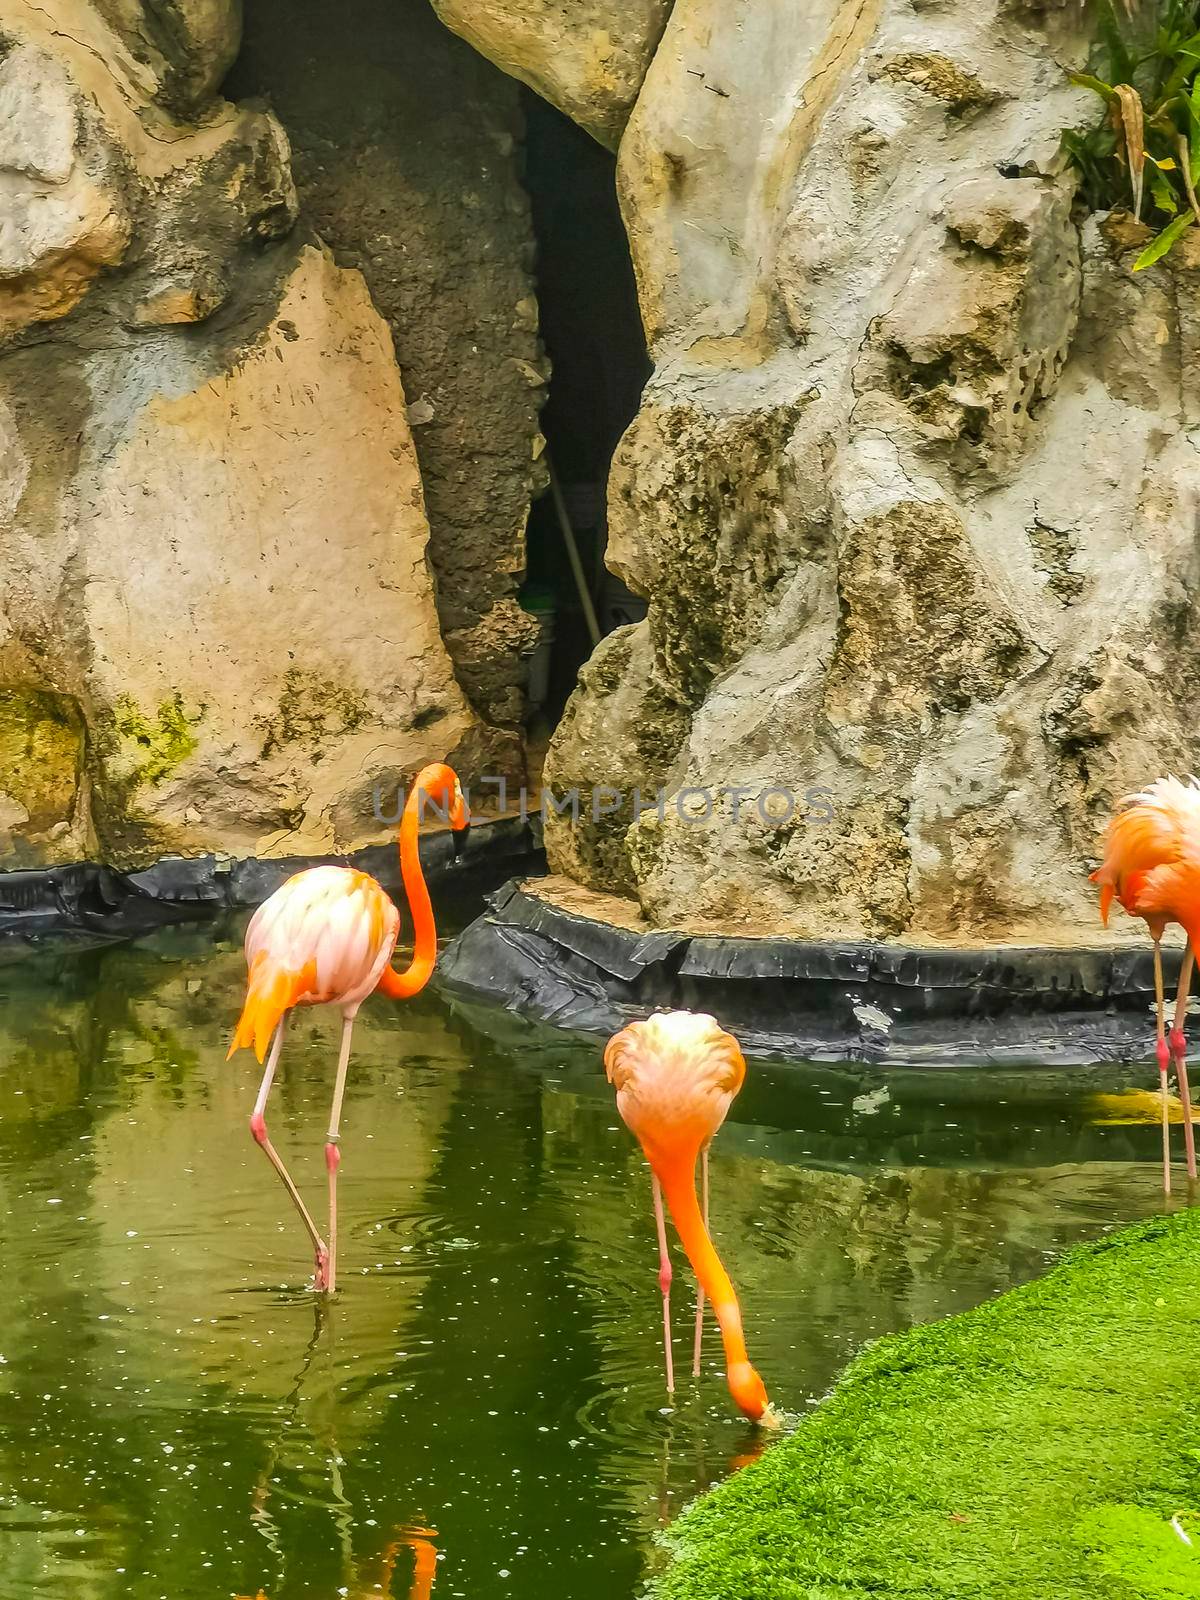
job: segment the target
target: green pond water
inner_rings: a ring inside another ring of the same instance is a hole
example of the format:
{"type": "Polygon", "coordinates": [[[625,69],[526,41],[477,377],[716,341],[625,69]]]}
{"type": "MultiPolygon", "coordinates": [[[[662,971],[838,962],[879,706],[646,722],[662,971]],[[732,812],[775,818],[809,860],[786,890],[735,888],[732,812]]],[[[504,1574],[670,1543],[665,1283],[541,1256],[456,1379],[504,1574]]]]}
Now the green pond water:
{"type": "MultiPolygon", "coordinates": [[[[426,1594],[436,1551],[433,1600],[622,1600],[637,1593],[656,1559],[654,1533],[691,1498],[761,1449],[760,1437],[730,1410],[715,1331],[707,1334],[704,1373],[667,1407],[662,1381],[657,1265],[647,1172],[604,1083],[597,1046],[424,996],[405,1006],[373,999],[360,1017],[343,1126],[341,1292],[326,1310],[305,1289],[312,1263],[295,1214],[245,1126],[260,1072],[251,1056],[223,1059],[244,979],[239,928],[169,930],[135,946],[30,955],[0,966],[0,1600],[208,1600],[426,1594]]],[[[1065,1247],[1158,1207],[1156,1128],[1092,1126],[1085,1102],[1097,1076],[853,1070],[755,1064],[712,1155],[714,1234],[741,1292],[751,1349],[778,1404],[802,1414],[864,1340],[969,1306],[1043,1270],[1065,1247]]],[[[323,1139],[339,1025],[335,1014],[306,1011],[295,1022],[268,1115],[273,1137],[319,1217],[324,1211],[323,1139]]],[[[683,1272],[676,1279],[677,1365],[686,1371],[692,1306],[683,1272]]]]}

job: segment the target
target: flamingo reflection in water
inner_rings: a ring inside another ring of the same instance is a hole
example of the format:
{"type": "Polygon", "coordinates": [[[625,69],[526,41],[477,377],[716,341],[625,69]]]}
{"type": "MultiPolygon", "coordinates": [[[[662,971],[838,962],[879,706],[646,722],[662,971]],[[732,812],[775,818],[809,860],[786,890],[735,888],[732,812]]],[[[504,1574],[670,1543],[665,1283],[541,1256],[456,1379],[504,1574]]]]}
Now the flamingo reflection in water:
{"type": "Polygon", "coordinates": [[[392,1578],[399,1555],[405,1549],[413,1552],[413,1574],[408,1593],[410,1600],[430,1600],[436,1575],[438,1556],[436,1542],[437,1530],[423,1526],[415,1526],[400,1531],[384,1552],[384,1571],[375,1591],[390,1594],[392,1578]]]}
{"type": "MultiPolygon", "coordinates": [[[[378,1566],[373,1558],[365,1563],[341,1592],[352,1600],[374,1600],[377,1595],[392,1595],[394,1574],[402,1552],[411,1551],[413,1558],[413,1573],[408,1592],[408,1600],[430,1600],[436,1576],[438,1556],[436,1543],[437,1531],[421,1524],[400,1530],[378,1558],[378,1566]]],[[[272,1600],[265,1591],[260,1588],[255,1596],[236,1596],[234,1600],[272,1600]]]]}
{"type": "MultiPolygon", "coordinates": [[[[372,1600],[379,1594],[392,1595],[394,1573],[402,1552],[411,1550],[413,1557],[413,1574],[408,1593],[408,1600],[430,1600],[436,1576],[438,1556],[436,1543],[437,1531],[421,1524],[413,1527],[400,1530],[382,1553],[377,1568],[371,1560],[355,1576],[353,1586],[347,1585],[341,1592],[353,1600],[372,1600]]],[[[265,1591],[260,1588],[255,1596],[239,1595],[234,1600],[272,1600],[265,1591]]]]}
{"type": "MultiPolygon", "coordinates": [[[[352,1600],[371,1600],[378,1595],[392,1595],[394,1573],[404,1551],[412,1551],[413,1566],[407,1600],[430,1600],[438,1564],[437,1531],[422,1520],[400,1525],[382,1551],[361,1558],[353,1553],[354,1509],[345,1495],[341,1471],[343,1461],[332,1416],[323,1431],[332,1494],[329,1507],[340,1547],[343,1583],[340,1591],[352,1600]]],[[[283,1440],[295,1431],[301,1403],[317,1352],[324,1345],[328,1357],[333,1360],[332,1316],[327,1301],[314,1301],[314,1325],[286,1403],[285,1415],[257,1479],[250,1516],[274,1557],[280,1586],[284,1583],[286,1558],[278,1524],[270,1508],[272,1484],[276,1483],[283,1440]]],[[[266,1590],[259,1589],[256,1596],[238,1595],[234,1600],[273,1600],[266,1590]]]]}

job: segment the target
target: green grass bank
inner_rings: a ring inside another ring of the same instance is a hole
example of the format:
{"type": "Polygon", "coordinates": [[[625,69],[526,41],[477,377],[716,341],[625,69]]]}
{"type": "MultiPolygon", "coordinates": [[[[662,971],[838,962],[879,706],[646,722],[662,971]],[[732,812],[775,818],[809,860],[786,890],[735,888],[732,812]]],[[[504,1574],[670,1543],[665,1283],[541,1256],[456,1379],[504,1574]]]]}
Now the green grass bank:
{"type": "Polygon", "coordinates": [[[1131,1227],[1070,1255],[1044,1278],[960,1316],[882,1340],[853,1361],[831,1397],[789,1437],[689,1508],[665,1535],[674,1560],[654,1585],[655,1600],[853,1600],[857,1597],[994,1597],[998,1600],[1180,1600],[1200,1596],[1200,1209],[1131,1227]],[[1189,1549],[1168,1524],[1177,1512],[1194,1542],[1189,1549]]]}

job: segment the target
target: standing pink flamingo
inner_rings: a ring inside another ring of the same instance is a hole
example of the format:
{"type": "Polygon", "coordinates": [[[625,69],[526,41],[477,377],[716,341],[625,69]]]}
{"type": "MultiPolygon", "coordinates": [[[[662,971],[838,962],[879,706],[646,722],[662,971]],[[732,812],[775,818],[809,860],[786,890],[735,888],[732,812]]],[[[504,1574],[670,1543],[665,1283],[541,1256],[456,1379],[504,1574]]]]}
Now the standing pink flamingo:
{"type": "Polygon", "coordinates": [[[1100,911],[1105,926],[1114,897],[1130,915],[1145,919],[1153,941],[1157,1028],[1157,1059],[1160,1077],[1164,1192],[1171,1192],[1168,1068],[1174,1062],[1182,1102],[1186,1164],[1189,1183],[1197,1181],[1197,1163],[1183,1029],[1200,925],[1200,781],[1192,777],[1187,784],[1169,776],[1152,781],[1142,792],[1125,797],[1106,828],[1104,861],[1090,878],[1100,886],[1100,911]],[[1161,941],[1169,922],[1179,922],[1187,936],[1187,948],[1182,963],[1171,1030],[1166,1030],[1161,941]]]}
{"type": "Polygon", "coordinates": [[[428,983],[436,960],[436,932],[431,903],[419,861],[418,832],[425,799],[447,815],[454,834],[455,855],[470,819],[456,774],[441,763],[426,766],[416,778],[405,805],[399,835],[401,875],[415,925],[412,961],[402,973],[389,966],[400,930],[400,913],[375,879],[357,870],[333,866],[311,868],[288,879],[254,914],[245,933],[245,953],[249,971],[247,995],[230,1049],[253,1048],[260,1063],[270,1042],[270,1051],[250,1124],[251,1133],[279,1175],[309,1235],[315,1254],[314,1290],[333,1294],[336,1287],[337,1210],[340,1122],[354,1020],[364,999],[376,990],[396,999],[412,997],[428,983]],[[295,1184],[267,1135],[265,1110],[280,1055],[288,1017],[293,1007],[336,1003],[342,1010],[343,1028],[325,1152],[329,1189],[329,1240],[324,1242],[295,1184]]]}
{"type": "Polygon", "coordinates": [[[720,1326],[725,1351],[727,1383],[736,1405],[754,1422],[763,1419],[769,1403],[763,1380],[748,1359],[737,1295],[707,1231],[708,1188],[707,1151],[743,1081],[746,1067],[737,1041],[709,1015],[670,1011],[627,1026],[610,1039],[603,1056],[608,1079],[615,1087],[619,1114],[639,1141],[649,1163],[658,1238],[668,1394],[674,1389],[669,1298],[672,1270],[668,1252],[663,1205],[663,1195],[699,1285],[693,1373],[698,1374],[704,1295],[706,1291],[720,1326]],[[704,1215],[696,1198],[696,1167],[698,1156],[703,1162],[704,1215]]]}

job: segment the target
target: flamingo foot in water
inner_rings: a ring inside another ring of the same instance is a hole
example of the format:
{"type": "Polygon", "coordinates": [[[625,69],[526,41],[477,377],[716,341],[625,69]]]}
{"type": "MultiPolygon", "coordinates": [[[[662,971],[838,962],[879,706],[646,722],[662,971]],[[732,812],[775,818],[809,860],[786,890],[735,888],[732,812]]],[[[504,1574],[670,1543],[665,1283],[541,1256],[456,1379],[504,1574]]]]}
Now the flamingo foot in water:
{"type": "Polygon", "coordinates": [[[318,1248],[315,1263],[315,1270],[312,1288],[315,1293],[323,1294],[330,1292],[330,1259],[329,1252],[325,1245],[321,1244],[318,1248]]]}
{"type": "Polygon", "coordinates": [[[1167,1040],[1164,1035],[1157,1042],[1157,1059],[1159,1071],[1162,1118],[1162,1140],[1163,1184],[1164,1194],[1169,1196],[1171,1192],[1171,1172],[1169,1114],[1169,1093],[1168,1074],[1171,1056],[1167,1040]]]}
{"type": "Polygon", "coordinates": [[[1197,1177],[1197,1166],[1192,1111],[1186,1061],[1186,1043],[1182,1030],[1177,1026],[1171,1029],[1169,1037],[1171,1052],[1174,1058],[1178,1086],[1183,1107],[1183,1115],[1186,1165],[1189,1183],[1195,1184],[1197,1177]]]}

